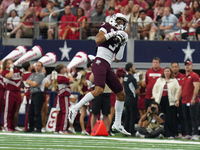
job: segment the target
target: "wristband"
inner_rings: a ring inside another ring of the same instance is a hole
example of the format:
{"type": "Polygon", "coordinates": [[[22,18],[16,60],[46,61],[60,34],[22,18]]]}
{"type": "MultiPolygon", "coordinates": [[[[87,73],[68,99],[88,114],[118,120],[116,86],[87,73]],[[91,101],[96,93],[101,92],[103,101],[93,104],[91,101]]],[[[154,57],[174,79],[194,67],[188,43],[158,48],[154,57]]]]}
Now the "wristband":
{"type": "Polygon", "coordinates": [[[113,32],[112,32],[105,34],[104,35],[106,39],[107,40],[108,40],[113,37],[116,33],[115,31],[113,32]]]}
{"type": "Polygon", "coordinates": [[[14,72],[14,69],[12,68],[9,69],[11,70],[9,71],[14,72]]]}
{"type": "Polygon", "coordinates": [[[71,73],[66,74],[69,76],[67,77],[72,76],[71,73]]]}

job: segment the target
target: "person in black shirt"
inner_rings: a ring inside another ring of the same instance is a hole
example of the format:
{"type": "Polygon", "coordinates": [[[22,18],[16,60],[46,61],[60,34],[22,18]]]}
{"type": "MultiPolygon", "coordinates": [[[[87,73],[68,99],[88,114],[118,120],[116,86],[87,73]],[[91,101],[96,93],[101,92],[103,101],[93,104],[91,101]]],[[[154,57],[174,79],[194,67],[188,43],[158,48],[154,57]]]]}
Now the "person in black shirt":
{"type": "Polygon", "coordinates": [[[126,94],[125,105],[126,109],[125,110],[125,126],[124,124],[126,131],[127,131],[131,133],[131,136],[135,136],[135,120],[137,116],[137,108],[138,104],[137,103],[139,91],[136,80],[133,75],[135,73],[135,69],[133,64],[131,63],[127,63],[129,64],[126,64],[125,68],[128,73],[124,78],[123,81],[124,89],[126,94]]]}

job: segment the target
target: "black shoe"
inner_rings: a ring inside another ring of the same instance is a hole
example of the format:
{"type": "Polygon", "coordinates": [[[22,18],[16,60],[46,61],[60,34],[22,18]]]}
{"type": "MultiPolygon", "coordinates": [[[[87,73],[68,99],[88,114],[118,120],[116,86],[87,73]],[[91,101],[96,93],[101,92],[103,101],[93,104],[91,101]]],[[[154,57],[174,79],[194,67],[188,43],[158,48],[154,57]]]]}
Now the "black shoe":
{"type": "Polygon", "coordinates": [[[41,133],[41,129],[37,129],[37,130],[31,132],[34,133],[41,133]]]}
{"type": "Polygon", "coordinates": [[[34,131],[33,129],[27,129],[27,130],[23,132],[27,133],[30,133],[34,131]]]}

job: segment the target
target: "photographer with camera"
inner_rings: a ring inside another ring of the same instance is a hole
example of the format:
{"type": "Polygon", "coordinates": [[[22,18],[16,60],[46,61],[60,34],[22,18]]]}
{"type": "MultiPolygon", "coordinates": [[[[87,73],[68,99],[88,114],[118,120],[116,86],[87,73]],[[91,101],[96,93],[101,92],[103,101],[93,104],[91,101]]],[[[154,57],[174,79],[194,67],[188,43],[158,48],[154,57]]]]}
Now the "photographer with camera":
{"type": "Polygon", "coordinates": [[[157,102],[153,101],[154,102],[151,102],[148,108],[146,113],[141,117],[138,124],[142,124],[142,122],[147,121],[147,126],[146,128],[142,127],[138,127],[137,130],[136,137],[145,138],[163,138],[164,131],[164,127],[163,125],[165,121],[165,114],[160,112],[160,106],[157,102]]]}
{"type": "Polygon", "coordinates": [[[174,139],[176,132],[176,109],[175,104],[178,98],[179,83],[178,83],[177,79],[173,78],[171,69],[168,67],[166,67],[161,77],[157,79],[156,83],[154,85],[152,92],[153,97],[158,104],[160,104],[161,108],[161,110],[166,116],[166,121],[164,125],[165,131],[165,137],[167,137],[170,139],[174,139]]]}

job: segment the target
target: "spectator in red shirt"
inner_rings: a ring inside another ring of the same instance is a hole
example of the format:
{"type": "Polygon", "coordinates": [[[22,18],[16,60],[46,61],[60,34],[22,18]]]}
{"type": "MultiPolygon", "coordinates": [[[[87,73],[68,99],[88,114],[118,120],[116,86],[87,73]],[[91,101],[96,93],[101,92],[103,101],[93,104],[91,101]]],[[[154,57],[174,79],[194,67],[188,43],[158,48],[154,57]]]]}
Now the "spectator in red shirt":
{"type": "Polygon", "coordinates": [[[153,20],[154,16],[152,9],[152,4],[147,2],[145,7],[146,15],[152,18],[153,20]]]}
{"type": "Polygon", "coordinates": [[[79,34],[80,26],[81,24],[81,28],[85,28],[86,18],[84,15],[84,11],[83,9],[79,7],[77,10],[77,14],[73,21],[74,21],[74,23],[63,28],[62,32],[60,33],[60,37],[63,39],[79,39],[79,34]]]}
{"type": "Polygon", "coordinates": [[[197,9],[200,8],[200,2],[198,0],[194,0],[192,4],[192,7],[191,14],[194,15],[197,9]]]}
{"type": "Polygon", "coordinates": [[[186,61],[185,64],[185,76],[182,81],[179,91],[178,102],[177,100],[176,105],[178,108],[180,99],[182,96],[182,103],[183,113],[185,120],[186,132],[187,136],[181,138],[184,139],[199,140],[198,131],[198,117],[199,99],[198,95],[199,89],[199,75],[192,71],[193,67],[193,65],[191,61],[186,61]]]}
{"type": "MultiPolygon", "coordinates": [[[[10,36],[15,33],[16,33],[15,38],[19,38],[23,36],[24,36],[28,37],[33,36],[34,20],[34,8],[32,7],[28,9],[25,12],[25,14],[20,21],[22,22],[15,28],[10,32],[10,36]]],[[[36,21],[38,21],[37,17],[36,16],[36,21]]]]}
{"type": "MultiPolygon", "coordinates": [[[[188,35],[188,33],[187,33],[189,29],[189,22],[192,22],[190,21],[194,18],[193,17],[190,12],[190,7],[188,6],[186,6],[183,13],[182,14],[179,19],[178,23],[177,24],[177,28],[178,26],[180,28],[181,25],[182,29],[181,29],[182,37],[183,39],[187,39],[188,35]]],[[[168,33],[166,36],[166,38],[169,38],[169,40],[175,40],[173,39],[181,37],[180,36],[180,30],[177,30],[179,31],[168,33]],[[176,36],[177,34],[177,37],[176,36]]]]}
{"type": "Polygon", "coordinates": [[[36,16],[39,20],[40,21],[41,21],[40,14],[42,10],[41,4],[41,0],[34,0],[34,4],[33,2],[29,7],[34,7],[35,12],[36,16]]]}
{"type": "MultiPolygon", "coordinates": [[[[71,8],[70,6],[66,6],[65,9],[65,15],[62,16],[60,23],[58,27],[58,32],[59,38],[60,40],[63,35],[63,31],[64,33],[65,28],[73,25],[74,18],[75,18],[73,14],[71,12],[71,8]]],[[[49,37],[49,39],[53,39],[53,36],[54,32],[52,28],[48,33],[49,37]]]]}
{"type": "Polygon", "coordinates": [[[145,76],[146,88],[145,106],[146,111],[152,101],[154,101],[154,99],[152,99],[152,90],[155,83],[158,78],[161,77],[162,73],[163,73],[163,69],[160,66],[161,61],[160,58],[156,57],[154,57],[152,61],[152,68],[148,69],[145,76]]]}
{"type": "MultiPolygon", "coordinates": [[[[181,103],[182,100],[180,98],[179,102],[179,106],[177,110],[178,116],[177,114],[178,118],[179,119],[175,119],[178,120],[177,125],[178,127],[178,122],[179,122],[181,126],[180,131],[180,132],[182,135],[183,138],[186,134],[185,127],[185,126],[183,114],[183,110],[181,106],[182,106],[181,103]]],[[[172,76],[178,80],[180,86],[181,84],[182,78],[184,78],[184,75],[178,71],[180,70],[179,65],[177,62],[172,62],[171,64],[172,76]]],[[[178,136],[178,131],[177,134],[178,136]]]]}

